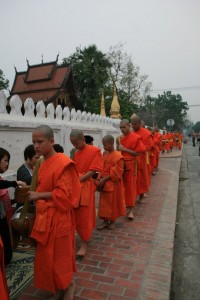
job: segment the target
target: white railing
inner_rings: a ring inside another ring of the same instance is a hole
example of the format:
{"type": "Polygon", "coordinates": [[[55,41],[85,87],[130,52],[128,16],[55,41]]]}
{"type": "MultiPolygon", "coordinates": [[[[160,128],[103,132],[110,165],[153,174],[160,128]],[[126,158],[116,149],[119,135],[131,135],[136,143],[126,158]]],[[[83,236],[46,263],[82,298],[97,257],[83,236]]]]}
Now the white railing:
{"type": "Polygon", "coordinates": [[[31,98],[27,98],[24,103],[24,116],[21,111],[22,105],[22,101],[18,95],[13,95],[10,100],[10,104],[11,110],[9,115],[6,110],[7,100],[5,95],[1,90],[0,95],[0,146],[6,149],[10,152],[11,156],[10,164],[8,172],[14,174],[19,166],[23,163],[23,153],[26,146],[32,143],[32,133],[33,129],[40,125],[47,124],[53,129],[55,137],[55,142],[60,144],[64,147],[65,153],[69,155],[70,151],[73,147],[70,141],[69,137],[72,129],[81,129],[86,134],[93,136],[94,140],[94,144],[102,149],[102,139],[104,135],[109,134],[113,135],[115,138],[119,133],[119,124],[120,120],[116,120],[108,117],[103,117],[96,114],[86,113],[88,112],[72,109],[71,112],[67,106],[63,110],[60,104],[55,109],[53,103],[48,103],[47,108],[42,100],[38,101],[35,109],[35,104],[31,98]],[[36,117],[34,111],[36,108],[36,117]]]}

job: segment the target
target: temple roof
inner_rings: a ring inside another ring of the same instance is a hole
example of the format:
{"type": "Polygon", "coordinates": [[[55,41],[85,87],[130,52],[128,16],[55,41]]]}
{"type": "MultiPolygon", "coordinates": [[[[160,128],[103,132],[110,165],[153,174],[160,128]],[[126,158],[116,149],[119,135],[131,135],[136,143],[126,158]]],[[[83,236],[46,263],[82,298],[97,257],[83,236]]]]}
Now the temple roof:
{"type": "Polygon", "coordinates": [[[63,66],[58,66],[56,61],[48,63],[44,63],[32,66],[28,65],[27,71],[21,72],[16,72],[15,78],[11,92],[11,96],[14,94],[18,94],[23,102],[30,96],[35,103],[39,100],[43,100],[45,102],[50,102],[56,97],[59,92],[64,90],[68,88],[76,95],[74,84],[72,69],[71,67],[63,66]]]}

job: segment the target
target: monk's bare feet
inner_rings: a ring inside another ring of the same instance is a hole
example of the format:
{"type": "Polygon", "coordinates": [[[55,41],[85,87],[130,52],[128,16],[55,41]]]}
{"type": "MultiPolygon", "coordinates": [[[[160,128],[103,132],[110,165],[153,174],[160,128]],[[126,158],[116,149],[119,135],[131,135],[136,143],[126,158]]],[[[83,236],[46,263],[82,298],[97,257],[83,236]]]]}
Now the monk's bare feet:
{"type": "Polygon", "coordinates": [[[84,257],[86,255],[87,249],[87,242],[83,241],[81,242],[81,246],[79,250],[76,254],[76,256],[80,257],[84,257]]]}
{"type": "Polygon", "coordinates": [[[64,291],[62,290],[57,290],[56,294],[55,294],[51,296],[49,296],[51,297],[47,299],[49,300],[62,300],[64,295],[64,291]]]}
{"type": "Polygon", "coordinates": [[[134,217],[133,213],[132,208],[127,216],[129,220],[133,220],[134,218],[134,217]]]}
{"type": "Polygon", "coordinates": [[[72,281],[69,286],[65,291],[65,293],[63,299],[64,300],[73,300],[75,288],[75,284],[74,281],[72,281]]]}
{"type": "Polygon", "coordinates": [[[110,221],[110,223],[108,227],[109,230],[114,230],[115,228],[115,222],[114,221],[110,221]]]}
{"type": "Polygon", "coordinates": [[[137,201],[138,204],[141,204],[142,202],[143,197],[144,199],[144,194],[140,194],[139,199],[137,201]]]}
{"type": "Polygon", "coordinates": [[[104,221],[104,222],[96,228],[99,230],[104,230],[102,229],[108,228],[109,224],[109,222],[108,221],[104,221]]]}
{"type": "Polygon", "coordinates": [[[126,207],[126,213],[128,217],[129,212],[130,214],[131,207],[126,207]]]}

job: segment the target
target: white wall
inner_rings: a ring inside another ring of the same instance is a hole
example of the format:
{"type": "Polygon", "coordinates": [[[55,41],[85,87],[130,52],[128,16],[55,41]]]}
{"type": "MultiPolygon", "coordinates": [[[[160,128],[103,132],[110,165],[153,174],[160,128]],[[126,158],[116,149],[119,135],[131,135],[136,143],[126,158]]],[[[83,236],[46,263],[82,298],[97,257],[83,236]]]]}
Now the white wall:
{"type": "Polygon", "coordinates": [[[10,100],[11,111],[9,115],[6,110],[7,99],[4,93],[0,91],[0,146],[6,149],[10,152],[11,158],[8,172],[3,174],[4,178],[11,178],[10,175],[15,175],[18,167],[24,162],[23,153],[26,146],[32,143],[32,133],[33,129],[40,125],[48,125],[53,129],[55,137],[55,142],[61,144],[64,148],[65,153],[69,155],[70,151],[73,147],[70,141],[69,137],[72,129],[81,129],[86,134],[93,136],[94,140],[94,144],[102,149],[102,137],[109,133],[115,137],[120,134],[119,125],[120,120],[115,120],[108,117],[103,117],[99,115],[79,111],[71,110],[71,113],[66,106],[63,111],[60,105],[58,105],[55,110],[53,104],[49,103],[45,109],[44,101],[39,101],[36,106],[37,113],[35,118],[34,113],[35,104],[31,98],[26,99],[24,104],[25,112],[24,116],[21,113],[22,102],[18,95],[14,95],[10,100]]]}

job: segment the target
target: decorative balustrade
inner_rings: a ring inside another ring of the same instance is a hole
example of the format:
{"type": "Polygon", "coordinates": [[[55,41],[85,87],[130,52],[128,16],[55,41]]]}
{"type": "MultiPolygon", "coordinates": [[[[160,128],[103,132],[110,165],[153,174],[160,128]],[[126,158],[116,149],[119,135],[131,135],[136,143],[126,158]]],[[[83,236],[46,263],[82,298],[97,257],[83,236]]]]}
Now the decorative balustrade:
{"type": "Polygon", "coordinates": [[[115,137],[120,134],[119,125],[120,120],[116,120],[111,118],[88,112],[72,109],[71,112],[67,106],[63,110],[60,104],[55,108],[51,102],[46,107],[42,100],[38,101],[36,105],[31,98],[27,98],[23,105],[19,96],[17,95],[12,96],[10,100],[10,113],[7,112],[7,99],[4,93],[1,90],[0,95],[0,147],[3,147],[9,151],[11,155],[11,158],[9,170],[13,170],[14,174],[19,165],[23,163],[23,151],[27,145],[31,144],[31,134],[34,128],[40,125],[45,124],[49,125],[54,130],[55,142],[61,144],[64,148],[65,152],[68,156],[73,146],[70,142],[69,138],[71,130],[76,129],[81,129],[86,134],[92,135],[94,139],[94,144],[103,150],[102,141],[102,137],[107,134],[111,134],[115,137]]]}
{"type": "MultiPolygon", "coordinates": [[[[34,118],[46,118],[52,120],[57,120],[65,122],[69,122],[83,124],[91,126],[91,125],[99,127],[99,125],[103,127],[107,127],[114,128],[116,125],[116,120],[106,117],[95,114],[88,113],[84,111],[82,112],[79,110],[76,111],[74,108],[70,111],[68,107],[62,109],[61,105],[58,105],[55,110],[53,103],[49,103],[46,107],[42,100],[37,101],[36,108],[34,102],[31,98],[27,98],[24,103],[24,115],[22,113],[22,101],[18,95],[13,95],[10,100],[10,106],[11,108],[10,115],[15,116],[21,116],[23,119],[23,116],[34,118]],[[36,115],[34,114],[36,110],[36,115]]],[[[8,114],[6,108],[7,104],[7,100],[5,95],[1,90],[0,95],[0,114],[8,114]]]]}

